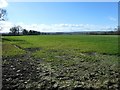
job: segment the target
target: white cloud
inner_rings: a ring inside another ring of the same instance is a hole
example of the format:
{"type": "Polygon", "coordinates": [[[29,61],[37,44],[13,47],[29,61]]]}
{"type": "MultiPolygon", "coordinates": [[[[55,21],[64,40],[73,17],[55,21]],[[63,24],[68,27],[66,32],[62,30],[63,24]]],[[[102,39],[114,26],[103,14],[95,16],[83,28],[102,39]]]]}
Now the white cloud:
{"type": "Polygon", "coordinates": [[[0,21],[0,26],[2,27],[2,31],[0,31],[1,32],[6,32],[4,33],[9,32],[9,29],[14,26],[14,24],[8,21],[0,21]]]}
{"type": "Polygon", "coordinates": [[[8,4],[6,0],[0,0],[0,8],[3,8],[8,6],[8,4]]]}
{"type": "MultiPolygon", "coordinates": [[[[109,31],[114,29],[114,27],[108,26],[99,25],[87,24],[25,24],[21,22],[16,24],[15,25],[20,25],[22,28],[29,30],[34,30],[42,32],[72,32],[87,31],[109,31]]],[[[6,21],[2,21],[1,26],[2,24],[3,30],[0,32],[9,32],[9,29],[14,26],[14,25],[13,23],[6,21]]]]}
{"type": "Polygon", "coordinates": [[[117,21],[117,19],[113,17],[111,17],[110,15],[109,20],[113,21],[117,21]]]}

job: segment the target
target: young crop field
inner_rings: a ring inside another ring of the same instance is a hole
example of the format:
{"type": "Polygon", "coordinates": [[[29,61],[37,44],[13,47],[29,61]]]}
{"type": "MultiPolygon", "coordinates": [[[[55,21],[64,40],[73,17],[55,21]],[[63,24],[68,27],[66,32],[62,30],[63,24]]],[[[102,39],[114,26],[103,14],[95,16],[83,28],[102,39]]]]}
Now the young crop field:
{"type": "Polygon", "coordinates": [[[38,35],[32,36],[34,35],[30,35],[26,36],[2,36],[2,56],[3,60],[2,62],[3,74],[2,79],[3,77],[3,90],[11,89],[12,90],[18,89],[27,90],[119,90],[119,62],[118,60],[120,56],[120,54],[118,51],[118,36],[116,35],[38,35]]]}

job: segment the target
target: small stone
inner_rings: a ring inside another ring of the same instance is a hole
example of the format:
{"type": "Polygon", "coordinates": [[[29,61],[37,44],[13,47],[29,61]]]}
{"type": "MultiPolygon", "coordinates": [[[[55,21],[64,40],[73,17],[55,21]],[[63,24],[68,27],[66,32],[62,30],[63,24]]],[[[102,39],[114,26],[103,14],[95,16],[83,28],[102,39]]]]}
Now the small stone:
{"type": "Polygon", "coordinates": [[[61,90],[67,90],[67,87],[66,86],[62,86],[58,88],[61,90]]]}
{"type": "Polygon", "coordinates": [[[29,82],[31,80],[29,79],[26,81],[29,82]]]}
{"type": "Polygon", "coordinates": [[[15,68],[12,69],[15,70],[15,68]]]}
{"type": "Polygon", "coordinates": [[[19,80],[19,82],[24,82],[24,80],[19,80]]]}
{"type": "Polygon", "coordinates": [[[106,80],[105,82],[104,80],[104,84],[107,85],[109,81],[110,80],[106,80]]]}
{"type": "Polygon", "coordinates": [[[58,86],[58,84],[56,83],[52,86],[55,88],[59,87],[58,86]]]}
{"type": "Polygon", "coordinates": [[[26,84],[27,84],[27,82],[23,82],[26,84]]]}
{"type": "Polygon", "coordinates": [[[6,78],[6,81],[10,81],[11,79],[12,78],[8,78],[7,80],[6,78]]]}
{"type": "Polygon", "coordinates": [[[40,68],[37,68],[37,70],[40,70],[40,68]]]}
{"type": "Polygon", "coordinates": [[[95,73],[91,73],[90,76],[91,77],[95,77],[95,73]]]}
{"type": "Polygon", "coordinates": [[[20,70],[17,70],[17,72],[20,72],[20,70]]]}
{"type": "Polygon", "coordinates": [[[16,76],[19,76],[19,74],[16,74],[16,76]]]}
{"type": "Polygon", "coordinates": [[[14,65],[9,66],[12,68],[13,66],[14,65]]]}
{"type": "Polygon", "coordinates": [[[82,82],[80,83],[83,85],[86,83],[82,82]]]}

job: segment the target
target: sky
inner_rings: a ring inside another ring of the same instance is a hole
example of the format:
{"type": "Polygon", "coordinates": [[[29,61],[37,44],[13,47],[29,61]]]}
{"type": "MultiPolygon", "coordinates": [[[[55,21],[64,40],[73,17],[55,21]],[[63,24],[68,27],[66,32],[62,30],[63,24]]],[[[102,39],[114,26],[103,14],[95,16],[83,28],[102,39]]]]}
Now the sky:
{"type": "Polygon", "coordinates": [[[9,32],[9,28],[16,25],[20,25],[23,28],[30,30],[34,30],[44,32],[70,32],[89,31],[107,31],[114,30],[114,28],[118,26],[118,3],[116,2],[5,2],[5,0],[2,0],[3,4],[0,5],[0,8],[2,8],[6,9],[8,14],[7,16],[8,20],[6,21],[2,21],[1,24],[5,28],[0,32],[9,32]]]}

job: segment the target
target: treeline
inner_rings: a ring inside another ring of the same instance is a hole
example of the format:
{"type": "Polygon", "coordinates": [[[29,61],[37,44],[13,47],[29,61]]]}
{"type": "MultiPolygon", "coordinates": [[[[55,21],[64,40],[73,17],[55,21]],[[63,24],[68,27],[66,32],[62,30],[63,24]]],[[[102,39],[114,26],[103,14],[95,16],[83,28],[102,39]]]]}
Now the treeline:
{"type": "Polygon", "coordinates": [[[114,31],[93,31],[79,32],[56,32],[50,33],[52,32],[48,33],[50,32],[41,32],[33,30],[28,30],[24,29],[23,30],[21,26],[16,26],[11,28],[10,27],[10,32],[8,33],[4,33],[1,35],[6,36],[13,36],[26,35],[60,35],[64,34],[73,35],[79,34],[84,35],[120,35],[120,30],[118,29],[119,30],[115,29],[114,31]]]}
{"type": "Polygon", "coordinates": [[[93,32],[87,32],[84,34],[96,35],[120,35],[120,32],[118,31],[95,31],[93,32]]]}
{"type": "Polygon", "coordinates": [[[41,32],[33,30],[28,30],[24,29],[23,30],[21,26],[16,26],[11,28],[10,27],[10,32],[8,33],[2,33],[3,36],[14,36],[27,35],[47,35],[51,33],[49,33],[41,32]]]}
{"type": "Polygon", "coordinates": [[[49,35],[51,33],[40,32],[32,30],[27,31],[25,28],[22,32],[16,33],[11,32],[7,33],[2,33],[3,36],[16,36],[29,35],[49,35]]]}

